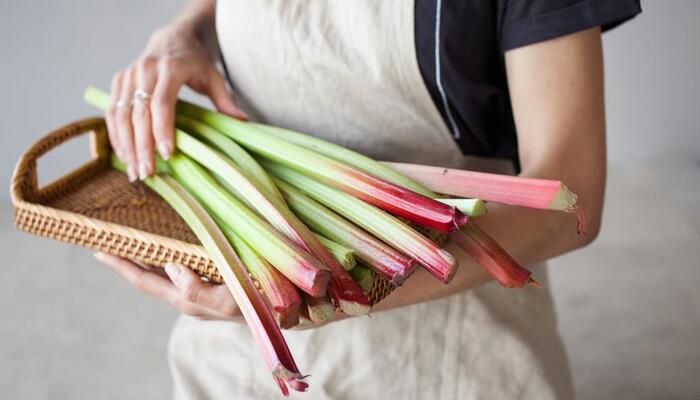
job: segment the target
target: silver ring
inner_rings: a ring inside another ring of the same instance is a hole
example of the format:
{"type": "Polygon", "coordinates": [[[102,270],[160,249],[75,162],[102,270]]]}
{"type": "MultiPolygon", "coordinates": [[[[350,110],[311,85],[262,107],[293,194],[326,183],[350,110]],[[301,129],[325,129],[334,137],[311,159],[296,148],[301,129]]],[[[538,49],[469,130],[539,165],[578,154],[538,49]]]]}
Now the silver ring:
{"type": "Polygon", "coordinates": [[[117,109],[121,109],[130,107],[131,106],[131,102],[128,101],[123,99],[119,99],[115,104],[115,106],[117,109]]]}
{"type": "Polygon", "coordinates": [[[139,89],[137,89],[134,93],[132,103],[135,104],[141,102],[147,101],[151,96],[149,93],[143,90],[139,89]]]}

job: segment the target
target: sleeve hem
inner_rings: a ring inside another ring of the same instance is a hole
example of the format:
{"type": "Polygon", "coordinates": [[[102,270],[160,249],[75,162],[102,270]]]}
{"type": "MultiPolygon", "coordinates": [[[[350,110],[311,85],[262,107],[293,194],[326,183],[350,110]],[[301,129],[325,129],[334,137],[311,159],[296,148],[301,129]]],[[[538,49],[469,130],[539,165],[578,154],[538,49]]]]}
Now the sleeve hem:
{"type": "Polygon", "coordinates": [[[603,31],[610,29],[632,18],[642,11],[638,0],[611,1],[607,0],[588,0],[559,10],[506,23],[502,26],[500,47],[503,52],[519,47],[551,39],[598,26],[602,27],[603,31]]]}

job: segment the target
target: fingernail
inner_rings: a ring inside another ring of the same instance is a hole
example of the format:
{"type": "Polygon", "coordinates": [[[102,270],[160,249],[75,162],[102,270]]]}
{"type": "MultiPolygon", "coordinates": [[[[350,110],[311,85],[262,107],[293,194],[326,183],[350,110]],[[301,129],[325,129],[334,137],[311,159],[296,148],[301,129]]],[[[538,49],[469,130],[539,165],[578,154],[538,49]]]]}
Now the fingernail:
{"type": "Polygon", "coordinates": [[[159,142],[157,146],[160,154],[163,159],[167,161],[170,157],[171,153],[170,146],[165,142],[159,142]]]}
{"type": "Polygon", "coordinates": [[[181,272],[179,267],[175,264],[166,264],[165,269],[166,273],[171,280],[174,281],[176,280],[180,273],[181,272]]]}
{"type": "Polygon", "coordinates": [[[145,179],[149,176],[150,172],[149,163],[146,161],[141,161],[139,165],[139,176],[141,180],[145,179]]]}
{"type": "Polygon", "coordinates": [[[129,164],[129,165],[127,169],[127,173],[129,181],[130,182],[135,182],[138,178],[138,177],[135,166],[133,164],[129,164]]]}

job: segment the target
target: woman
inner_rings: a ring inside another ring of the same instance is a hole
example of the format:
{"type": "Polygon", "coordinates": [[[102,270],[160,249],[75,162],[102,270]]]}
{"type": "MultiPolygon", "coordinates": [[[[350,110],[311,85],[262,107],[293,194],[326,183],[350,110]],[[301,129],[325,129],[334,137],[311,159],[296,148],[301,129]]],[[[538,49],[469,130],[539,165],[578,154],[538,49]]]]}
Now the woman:
{"type": "MultiPolygon", "coordinates": [[[[451,1],[431,0],[371,2],[233,1],[190,1],[176,20],[153,35],[140,58],[115,76],[111,87],[112,105],[107,114],[111,142],[119,157],[128,163],[131,181],[151,175],[155,148],[166,159],[173,151],[174,103],[183,84],[209,97],[220,112],[315,134],[377,158],[564,180],[577,193],[588,220],[588,236],[576,235],[571,215],[497,206],[479,223],[522,263],[531,267],[544,289],[506,290],[494,284],[477,264],[450,242],[448,248],[459,260],[459,273],[447,286],[420,270],[376,308],[372,318],[348,318],[306,331],[290,331],[285,334],[302,372],[312,373],[308,398],[573,398],[567,360],[559,337],[545,269],[537,265],[551,257],[582,247],[595,238],[600,226],[605,178],[605,134],[601,32],[641,12],[637,1],[554,0],[504,1],[451,1]],[[225,79],[215,67],[220,50],[236,100],[225,88],[225,79]]],[[[179,319],[169,343],[176,398],[275,398],[278,390],[264,367],[245,325],[240,322],[240,315],[226,289],[205,284],[186,268],[169,264],[166,277],[128,261],[98,253],[98,257],[143,290],[167,301],[188,316],[179,319]]]]}

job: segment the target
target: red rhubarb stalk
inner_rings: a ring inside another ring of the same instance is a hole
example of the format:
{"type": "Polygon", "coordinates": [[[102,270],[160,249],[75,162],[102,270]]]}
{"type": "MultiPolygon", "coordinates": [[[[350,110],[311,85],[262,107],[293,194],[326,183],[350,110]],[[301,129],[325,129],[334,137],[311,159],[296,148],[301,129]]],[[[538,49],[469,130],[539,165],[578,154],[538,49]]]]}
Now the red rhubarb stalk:
{"type": "Polygon", "coordinates": [[[171,177],[156,175],[145,180],[145,183],[167,201],[185,221],[202,243],[214,261],[226,285],[232,294],[252,333],[275,380],[284,394],[288,394],[287,384],[291,389],[304,391],[308,385],[302,381],[302,377],[289,350],[288,346],[260,292],[256,289],[243,264],[215,223],[199,203],[171,177]]]}
{"type": "Polygon", "coordinates": [[[227,239],[231,243],[243,262],[251,276],[259,285],[273,311],[279,326],[285,330],[295,326],[299,323],[299,310],[301,303],[301,298],[294,284],[278,271],[263,258],[258,255],[250,246],[231,229],[224,224],[217,221],[218,225],[227,239]]]}
{"type": "Polygon", "coordinates": [[[519,264],[492,238],[487,234],[472,221],[462,228],[460,232],[452,236],[453,239],[458,246],[464,250],[481,266],[504,287],[515,288],[521,288],[531,280],[531,272],[524,268],[519,264]]]}
{"type": "Polygon", "coordinates": [[[416,231],[393,216],[361,200],[341,191],[317,181],[299,172],[280,164],[265,161],[261,163],[268,172],[333,210],[389,244],[398,250],[414,258],[420,265],[443,282],[447,283],[452,279],[456,271],[456,261],[452,255],[440,248],[416,231]]]}
{"type": "Polygon", "coordinates": [[[301,192],[290,185],[280,180],[274,181],[281,191],[289,206],[296,215],[312,229],[337,242],[353,250],[356,254],[357,258],[361,260],[374,271],[393,283],[398,285],[402,284],[407,276],[414,270],[417,265],[413,259],[401,253],[375,237],[301,192]]]}

